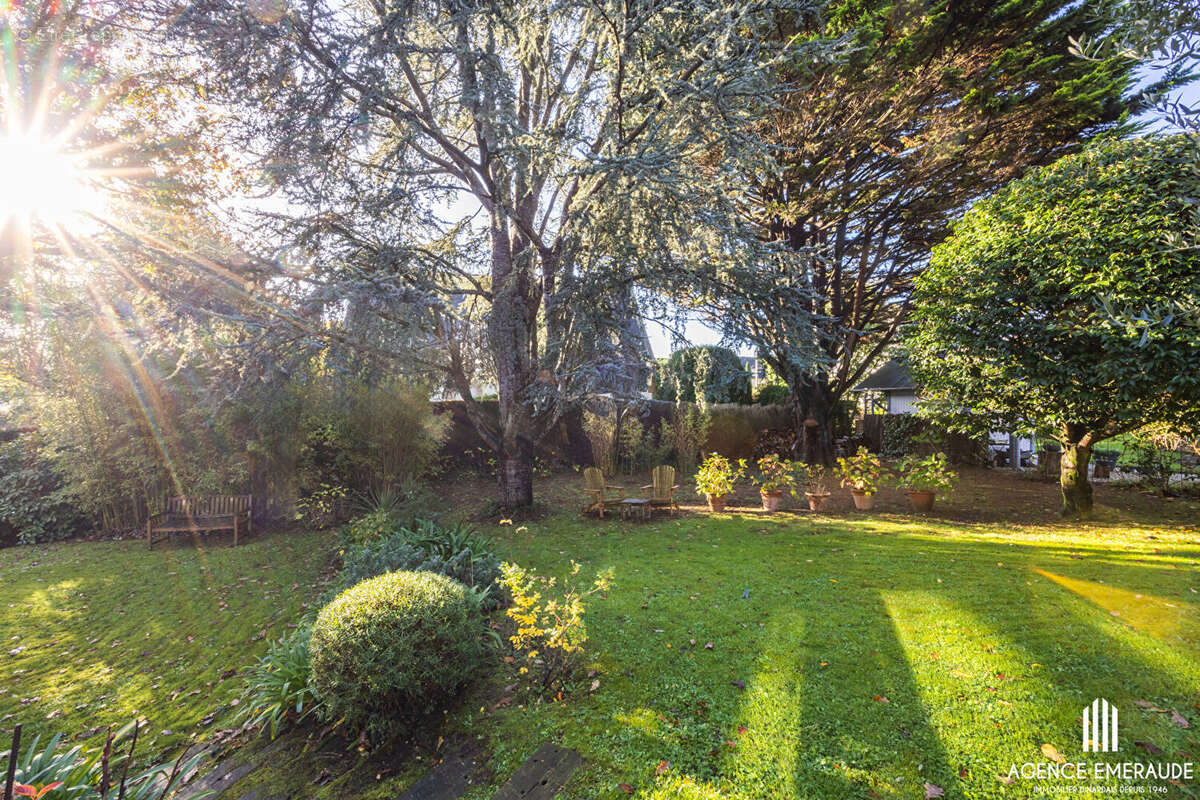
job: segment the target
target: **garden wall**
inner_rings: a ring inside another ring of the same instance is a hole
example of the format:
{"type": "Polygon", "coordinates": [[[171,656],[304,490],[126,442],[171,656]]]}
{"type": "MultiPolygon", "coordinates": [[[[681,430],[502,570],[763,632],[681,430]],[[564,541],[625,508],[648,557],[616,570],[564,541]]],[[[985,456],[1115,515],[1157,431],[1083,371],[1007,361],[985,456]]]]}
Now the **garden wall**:
{"type": "MultiPolygon", "coordinates": [[[[731,458],[753,458],[760,434],[766,430],[791,428],[791,407],[787,405],[756,405],[717,404],[707,406],[713,420],[702,452],[718,452],[731,458]]],[[[466,468],[489,473],[494,467],[492,451],[474,430],[462,400],[433,402],[435,414],[450,416],[450,425],[439,452],[439,465],[445,470],[466,468]]],[[[583,426],[584,408],[572,409],[537,447],[537,458],[553,467],[593,465],[592,448],[583,426]]],[[[671,419],[676,405],[670,402],[647,400],[639,403],[634,415],[645,430],[658,434],[664,421],[671,419]]],[[[498,402],[492,400],[477,402],[492,419],[498,419],[498,402]]]]}
{"type": "MultiPolygon", "coordinates": [[[[446,471],[465,468],[486,472],[494,472],[494,454],[490,447],[480,438],[469,418],[463,400],[433,402],[434,414],[450,416],[450,425],[438,453],[439,465],[446,471]]],[[[540,461],[557,466],[588,466],[592,459],[591,446],[583,429],[581,409],[574,409],[566,414],[556,427],[537,445],[536,456],[540,461]]],[[[489,419],[499,421],[498,400],[484,400],[477,402],[489,419]]]]}

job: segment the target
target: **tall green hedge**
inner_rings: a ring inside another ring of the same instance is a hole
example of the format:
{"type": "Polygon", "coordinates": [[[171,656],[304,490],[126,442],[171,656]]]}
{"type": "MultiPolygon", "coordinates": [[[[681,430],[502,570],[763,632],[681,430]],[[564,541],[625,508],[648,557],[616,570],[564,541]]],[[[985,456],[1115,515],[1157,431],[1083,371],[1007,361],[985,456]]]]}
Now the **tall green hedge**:
{"type": "Polygon", "coordinates": [[[748,404],[752,402],[750,377],[736,353],[725,347],[706,345],[678,350],[656,368],[652,387],[654,399],[672,402],[695,403],[701,391],[706,403],[727,403],[748,404]]]}

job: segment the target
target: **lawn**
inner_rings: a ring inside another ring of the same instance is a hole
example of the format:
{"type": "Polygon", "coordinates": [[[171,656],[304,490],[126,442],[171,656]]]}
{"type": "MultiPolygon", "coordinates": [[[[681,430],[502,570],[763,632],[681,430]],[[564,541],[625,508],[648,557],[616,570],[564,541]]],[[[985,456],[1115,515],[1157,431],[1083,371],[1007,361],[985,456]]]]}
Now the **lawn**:
{"type": "MultiPolygon", "coordinates": [[[[393,798],[460,738],[478,739],[495,775],[467,797],[485,799],[544,740],[560,741],[588,759],[562,796],[582,800],[629,797],[654,798],[923,798],[926,781],[950,798],[1033,797],[1037,782],[1002,783],[1011,763],[1045,762],[1042,745],[1053,745],[1068,760],[1196,760],[1200,722],[1200,535],[1196,505],[1104,489],[1097,521],[1086,525],[1058,523],[1043,510],[1054,505],[1052,485],[966,481],[951,503],[926,518],[905,514],[896,496],[887,496],[878,514],[763,514],[747,509],[713,516],[696,508],[646,524],[581,518],[567,477],[544,494],[564,510],[534,521],[486,527],[506,557],[561,577],[575,558],[587,574],[612,566],[617,586],[590,606],[591,670],[561,702],[531,702],[506,666],[485,677],[448,716],[446,726],[416,732],[417,744],[370,757],[340,750],[335,736],[315,745],[316,725],[285,741],[243,785],[264,787],[261,796],[393,798]],[[1079,713],[1094,697],[1105,697],[1121,709],[1121,753],[1081,754],[1079,713]]],[[[0,708],[46,729],[81,730],[140,711],[161,728],[188,732],[236,693],[238,680],[219,681],[223,670],[241,665],[300,611],[301,590],[314,597],[323,556],[320,535],[294,535],[196,553],[184,548],[149,553],[133,544],[83,544],[7,552],[0,578],[17,589],[2,630],[37,628],[21,641],[29,650],[2,660],[0,708]],[[31,707],[19,707],[17,697],[41,696],[31,707]],[[68,658],[81,666],[58,674],[68,658]]],[[[1167,787],[1170,796],[1195,796],[1193,788],[1167,787]]]]}
{"type": "Polygon", "coordinates": [[[589,616],[601,683],[596,693],[535,709],[500,709],[486,728],[499,762],[514,765],[541,740],[558,737],[590,759],[572,797],[621,797],[620,782],[650,797],[802,798],[921,797],[926,780],[952,797],[1031,797],[1032,784],[1009,788],[999,780],[1013,762],[1044,761],[1040,745],[1052,744],[1070,760],[1080,756],[1080,711],[1094,697],[1106,697],[1123,711],[1121,758],[1148,759],[1134,741],[1150,742],[1170,755],[1197,752],[1194,730],[1200,723],[1200,616],[1197,612],[1200,534],[1138,527],[1020,529],[889,516],[815,520],[733,514],[636,525],[607,525],[557,518],[503,535],[515,559],[560,573],[568,555],[582,562],[586,571],[614,564],[618,586],[589,616]],[[1166,714],[1138,709],[1138,699],[1180,712],[1193,726],[1183,730],[1166,714]]]}
{"type": "Polygon", "coordinates": [[[220,536],[198,547],[180,540],[148,550],[143,540],[70,543],[0,550],[0,584],[4,587],[0,613],[0,732],[7,733],[17,721],[23,724],[25,737],[60,732],[91,745],[102,744],[104,726],[125,724],[138,714],[151,723],[143,754],[169,753],[192,736],[200,738],[225,719],[243,685],[231,672],[251,662],[300,615],[307,597],[315,596],[323,568],[329,563],[328,534],[277,534],[257,538],[234,549],[220,536]]]}

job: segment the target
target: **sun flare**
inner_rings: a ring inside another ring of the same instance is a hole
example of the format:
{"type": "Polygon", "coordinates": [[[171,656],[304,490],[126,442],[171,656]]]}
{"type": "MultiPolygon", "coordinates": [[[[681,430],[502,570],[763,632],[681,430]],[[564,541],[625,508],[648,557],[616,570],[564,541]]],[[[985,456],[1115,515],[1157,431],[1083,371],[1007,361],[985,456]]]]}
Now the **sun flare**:
{"type": "Polygon", "coordinates": [[[25,222],[37,220],[49,225],[62,226],[80,216],[95,212],[99,198],[90,184],[82,159],[62,151],[52,143],[35,136],[15,135],[0,138],[0,225],[14,219],[25,222]]]}

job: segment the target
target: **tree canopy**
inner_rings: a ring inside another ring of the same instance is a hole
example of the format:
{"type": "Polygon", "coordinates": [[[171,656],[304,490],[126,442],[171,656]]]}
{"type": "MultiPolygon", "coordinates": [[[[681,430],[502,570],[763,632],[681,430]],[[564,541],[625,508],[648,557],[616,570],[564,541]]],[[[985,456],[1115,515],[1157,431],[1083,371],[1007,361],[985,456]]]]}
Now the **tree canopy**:
{"type": "MultiPolygon", "coordinates": [[[[1132,92],[1136,63],[1117,56],[1088,61],[1069,55],[1067,39],[1103,31],[1109,25],[1094,2],[1027,0],[1003,3],[942,0],[932,3],[837,0],[827,5],[823,22],[786,31],[799,37],[849,37],[849,56],[805,72],[781,70],[780,108],[772,115],[766,135],[778,144],[782,172],[749,176],[751,198],[748,209],[766,237],[807,255],[797,272],[781,276],[764,270],[760,281],[768,287],[743,295],[725,292],[713,302],[731,340],[751,343],[794,391],[801,453],[809,461],[831,460],[830,411],[895,339],[908,311],[913,281],[927,263],[929,250],[947,235],[950,224],[968,205],[1033,167],[1053,161],[1100,133],[1121,128],[1126,116],[1140,107],[1132,92]]],[[[1175,85],[1180,71],[1166,71],[1153,85],[1175,85]]]]}
{"type": "Polygon", "coordinates": [[[1193,425],[1200,421],[1200,327],[1166,324],[1142,315],[1142,310],[1194,298],[1200,290],[1200,250],[1162,246],[1169,236],[1188,224],[1200,193],[1197,143],[1188,136],[1105,141],[1033,172],[973,207],[954,228],[953,234],[933,251],[929,268],[918,279],[912,334],[907,340],[914,374],[923,390],[923,407],[953,429],[975,424],[993,428],[1033,430],[1056,438],[1064,446],[1063,471],[1064,513],[1085,512],[1092,506],[1086,466],[1093,446],[1105,438],[1155,422],[1193,425]],[[1131,312],[1123,318],[1108,313],[1110,305],[1131,312]]]}
{"type": "Polygon", "coordinates": [[[244,180],[283,200],[240,238],[251,250],[260,242],[288,242],[289,266],[316,282],[328,316],[340,316],[347,298],[368,292],[374,309],[409,309],[415,328],[443,346],[430,349],[429,367],[441,370],[461,395],[481,436],[498,454],[500,504],[517,507],[531,502],[533,445],[556,421],[564,405],[594,387],[620,346],[636,301],[632,288],[686,284],[687,265],[704,260],[720,277],[763,259],[738,217],[733,183],[745,174],[773,170],[759,133],[783,59],[796,68],[826,58],[829,48],[821,39],[781,40],[768,34],[777,19],[809,20],[818,8],[808,0],[680,0],[644,5],[622,2],[372,3],[326,0],[284,7],[231,0],[195,0],[181,10],[176,2],[149,2],[143,6],[158,32],[162,58],[214,108],[207,137],[236,154],[244,180]],[[476,405],[459,346],[462,307],[473,306],[499,394],[499,424],[476,405]]]}

